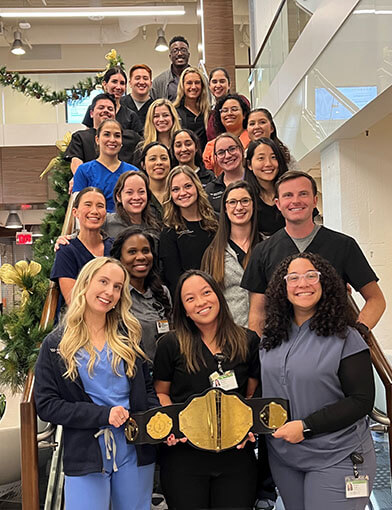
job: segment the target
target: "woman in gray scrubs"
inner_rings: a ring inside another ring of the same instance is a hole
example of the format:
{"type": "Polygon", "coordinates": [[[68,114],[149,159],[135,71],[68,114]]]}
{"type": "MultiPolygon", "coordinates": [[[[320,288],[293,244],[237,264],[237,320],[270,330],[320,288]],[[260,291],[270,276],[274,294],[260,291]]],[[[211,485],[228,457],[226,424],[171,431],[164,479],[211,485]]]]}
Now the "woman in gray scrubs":
{"type": "Polygon", "coordinates": [[[366,415],[372,410],[374,398],[374,383],[369,348],[355,328],[355,319],[348,308],[346,288],[333,267],[320,256],[308,252],[287,257],[278,267],[271,280],[266,293],[267,303],[267,316],[260,354],[263,397],[279,397],[289,399],[291,420],[267,438],[269,457],[272,475],[282,497],[286,510],[357,510],[365,508],[372,488],[376,469],[374,449],[366,415]]]}

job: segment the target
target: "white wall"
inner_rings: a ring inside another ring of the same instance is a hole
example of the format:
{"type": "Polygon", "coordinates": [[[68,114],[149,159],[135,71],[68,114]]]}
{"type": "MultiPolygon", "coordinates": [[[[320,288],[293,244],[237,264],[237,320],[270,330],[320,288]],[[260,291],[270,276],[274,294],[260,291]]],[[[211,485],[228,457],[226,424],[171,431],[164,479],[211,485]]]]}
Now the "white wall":
{"type": "MultiPolygon", "coordinates": [[[[379,284],[383,291],[388,304],[392,299],[392,231],[390,224],[392,177],[391,169],[392,153],[392,146],[390,142],[392,129],[392,113],[370,127],[367,134],[363,133],[351,139],[335,141],[321,152],[321,162],[324,224],[328,227],[344,232],[357,240],[380,280],[379,284]]],[[[375,330],[376,337],[384,349],[392,354],[392,335],[390,327],[392,320],[392,308],[387,305],[387,310],[375,330]]],[[[355,298],[362,307],[363,299],[355,293],[355,298]]]]}

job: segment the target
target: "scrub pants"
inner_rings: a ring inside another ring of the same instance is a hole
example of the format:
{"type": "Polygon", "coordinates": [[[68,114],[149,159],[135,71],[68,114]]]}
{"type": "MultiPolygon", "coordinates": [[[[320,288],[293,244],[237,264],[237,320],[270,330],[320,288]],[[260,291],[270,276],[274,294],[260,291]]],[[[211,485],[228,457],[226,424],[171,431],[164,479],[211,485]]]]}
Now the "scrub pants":
{"type": "Polygon", "coordinates": [[[115,460],[118,470],[114,471],[113,456],[113,448],[110,453],[111,459],[107,459],[104,435],[98,438],[102,453],[103,473],[92,473],[81,476],[65,476],[65,510],[116,510],[150,510],[153,484],[154,469],[155,463],[144,466],[137,466],[137,457],[134,445],[127,444],[123,426],[118,429],[111,427],[116,443],[116,451],[115,460]]]}
{"type": "Polygon", "coordinates": [[[249,444],[242,450],[234,449],[218,453],[198,450],[189,445],[180,443],[170,447],[162,445],[160,450],[161,482],[164,496],[170,510],[202,510],[209,509],[232,510],[252,510],[256,498],[257,466],[253,445],[249,444]]]}
{"type": "MultiPolygon", "coordinates": [[[[329,467],[306,471],[296,470],[282,463],[280,459],[276,457],[271,449],[269,449],[269,459],[272,475],[284,503],[285,510],[364,510],[368,501],[366,497],[346,499],[345,476],[353,476],[353,464],[349,456],[338,463],[329,467]]],[[[356,466],[360,475],[369,475],[369,496],[372,489],[376,471],[376,458],[372,439],[369,433],[369,437],[358,451],[364,458],[364,463],[356,466]]]]}

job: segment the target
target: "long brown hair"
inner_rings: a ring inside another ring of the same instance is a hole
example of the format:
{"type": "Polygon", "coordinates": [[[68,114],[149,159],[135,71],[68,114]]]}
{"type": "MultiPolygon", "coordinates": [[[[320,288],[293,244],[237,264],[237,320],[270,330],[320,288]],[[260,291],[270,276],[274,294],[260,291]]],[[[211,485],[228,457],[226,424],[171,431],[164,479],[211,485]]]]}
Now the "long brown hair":
{"type": "Polygon", "coordinates": [[[151,192],[149,188],[149,181],[148,177],[144,172],[131,170],[120,175],[114,188],[113,195],[117,214],[118,214],[125,224],[132,225],[130,218],[123,206],[121,200],[120,195],[125,185],[126,180],[130,177],[137,176],[143,180],[146,188],[147,196],[147,203],[141,214],[143,224],[155,230],[159,231],[161,227],[160,223],[156,219],[151,210],[150,204],[151,202],[151,192]]]}
{"type": "Polygon", "coordinates": [[[252,187],[245,181],[237,181],[227,186],[222,197],[218,230],[213,240],[205,252],[201,264],[201,269],[210,274],[222,289],[226,288],[224,282],[225,276],[225,250],[230,238],[231,228],[231,224],[226,211],[226,201],[229,194],[232,190],[239,189],[243,189],[247,191],[253,203],[253,212],[251,218],[251,228],[249,248],[242,265],[245,269],[250,259],[252,250],[259,241],[259,237],[257,221],[257,203],[255,193],[252,187]]]}
{"type": "Polygon", "coordinates": [[[194,67],[186,67],[183,71],[180,77],[177,89],[177,95],[173,105],[176,108],[180,106],[182,102],[185,98],[185,90],[184,84],[187,74],[192,73],[197,74],[201,81],[201,92],[199,97],[197,98],[196,103],[200,113],[203,117],[204,123],[205,128],[207,128],[209,118],[210,110],[210,106],[208,96],[208,87],[204,77],[200,70],[194,67]]]}
{"type": "Polygon", "coordinates": [[[245,362],[248,351],[246,333],[245,329],[235,324],[223,294],[219,286],[210,275],[202,271],[193,269],[185,272],[180,278],[175,293],[174,299],[173,320],[175,331],[179,344],[181,353],[185,359],[187,371],[190,373],[195,373],[200,370],[201,365],[207,366],[202,353],[202,342],[199,330],[195,324],[187,315],[184,308],[181,297],[181,293],[184,282],[192,276],[199,276],[205,280],[210,286],[218,299],[220,307],[217,324],[215,342],[221,353],[225,355],[231,363],[235,358],[245,362]]]}
{"type": "Polygon", "coordinates": [[[186,229],[186,226],[179,207],[172,201],[171,192],[172,182],[174,177],[182,173],[186,175],[193,183],[197,190],[197,204],[199,213],[201,217],[200,225],[205,230],[214,233],[217,231],[218,223],[215,217],[214,211],[211,205],[199,179],[193,170],[188,165],[180,165],[173,168],[170,172],[167,178],[166,187],[163,201],[164,209],[164,215],[163,220],[165,225],[178,231],[186,229]]]}

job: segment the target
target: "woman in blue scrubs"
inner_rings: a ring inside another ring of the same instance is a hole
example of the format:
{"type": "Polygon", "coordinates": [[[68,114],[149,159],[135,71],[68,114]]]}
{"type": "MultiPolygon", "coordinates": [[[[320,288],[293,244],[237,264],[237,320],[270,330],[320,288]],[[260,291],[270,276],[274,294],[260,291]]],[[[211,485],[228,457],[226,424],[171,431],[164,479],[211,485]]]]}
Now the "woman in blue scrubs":
{"type": "Polygon", "coordinates": [[[373,407],[374,395],[373,371],[368,346],[355,328],[355,319],[350,312],[345,285],[332,266],[318,254],[302,253],[286,258],[277,268],[266,291],[267,311],[266,321],[260,354],[263,397],[281,397],[289,400],[291,420],[267,438],[270,466],[274,480],[283,499],[286,510],[363,510],[368,502],[376,471],[375,454],[367,418],[373,407]],[[351,489],[354,485],[357,490],[355,495],[351,489]]]}
{"type": "Polygon", "coordinates": [[[73,288],[71,301],[63,326],[57,328],[47,336],[41,348],[35,372],[35,400],[39,416],[43,420],[64,426],[64,449],[65,501],[67,510],[120,510],[150,510],[155,458],[154,446],[135,446],[127,443],[124,432],[124,425],[130,412],[143,411],[159,405],[151,382],[145,355],[139,345],[141,334],[140,324],[129,311],[131,304],[128,273],[119,261],[106,257],[98,257],[86,264],[81,271],[73,288]]]}

